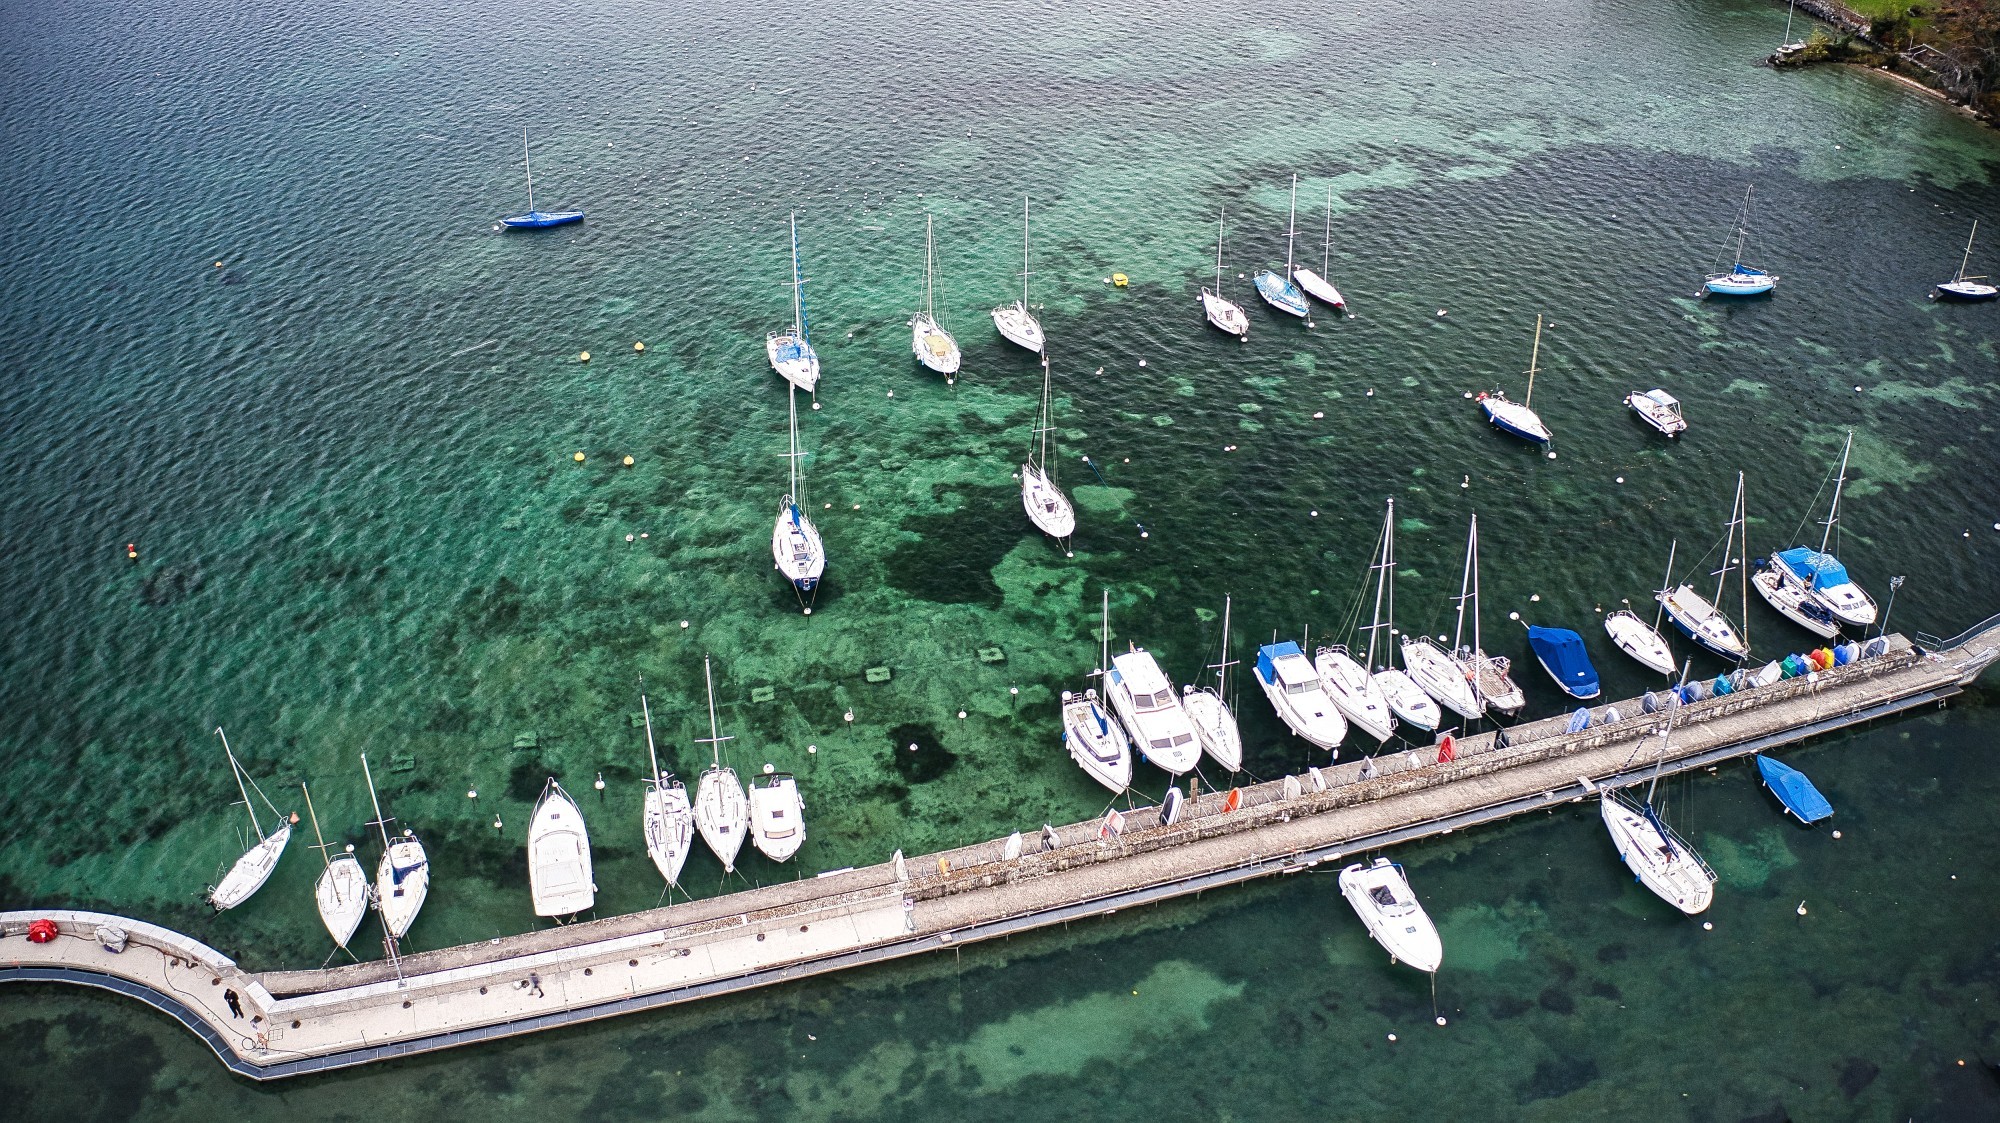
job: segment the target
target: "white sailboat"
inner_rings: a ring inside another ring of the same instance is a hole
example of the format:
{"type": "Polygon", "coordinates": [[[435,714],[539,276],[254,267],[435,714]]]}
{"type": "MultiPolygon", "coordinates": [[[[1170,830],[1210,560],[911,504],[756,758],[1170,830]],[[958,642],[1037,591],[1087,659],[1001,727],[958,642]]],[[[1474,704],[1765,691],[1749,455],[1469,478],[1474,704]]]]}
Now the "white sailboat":
{"type": "Polygon", "coordinates": [[[790,773],[775,771],[772,766],[766,765],[764,774],[751,780],[748,796],[751,840],[758,850],[773,861],[784,862],[797,853],[805,840],[804,809],[796,778],[790,773]]]}
{"type": "Polygon", "coordinates": [[[1416,898],[1400,865],[1379,857],[1370,865],[1353,864],[1342,870],[1337,881],[1341,891],[1373,938],[1397,961],[1428,973],[1435,973],[1441,965],[1442,947],[1436,928],[1416,898]]]}
{"type": "Polygon", "coordinates": [[[1175,776],[1195,769],[1202,752],[1198,734],[1169,681],[1150,652],[1135,647],[1113,658],[1106,680],[1106,695],[1144,759],[1175,776]]]}
{"type": "Polygon", "coordinates": [[[1629,609],[1620,609],[1607,614],[1604,625],[1607,634],[1621,651],[1650,669],[1662,674],[1672,674],[1674,670],[1673,655],[1665,639],[1654,626],[1647,624],[1629,609]]]}
{"type": "Polygon", "coordinates": [[[1782,570],[1767,563],[1750,576],[1750,583],[1774,609],[1800,627],[1822,638],[1831,639],[1839,635],[1840,625],[1828,609],[1812,596],[1808,585],[1786,579],[1782,570]]]}
{"type": "Polygon", "coordinates": [[[1990,300],[2000,295],[2000,288],[1984,282],[1987,278],[1967,275],[1970,253],[1972,249],[1978,224],[1975,218],[1959,270],[1952,281],[1935,286],[1933,298],[1942,297],[1969,302],[1990,300]]]}
{"type": "Polygon", "coordinates": [[[1534,380],[1538,367],[1539,343],[1544,319],[1538,314],[1530,367],[1527,373],[1527,390],[1522,403],[1511,402],[1500,389],[1478,394],[1478,402],[1488,419],[1496,428],[1525,440],[1545,446],[1552,442],[1552,434],[1536,412],[1530,408],[1534,380]]]}
{"type": "Polygon", "coordinates": [[[1511,678],[1511,662],[1507,657],[1490,655],[1483,651],[1480,624],[1479,571],[1477,544],[1477,514],[1470,518],[1466,559],[1453,642],[1452,659],[1465,675],[1486,708],[1511,718],[1525,707],[1525,694],[1511,678]],[[1473,641],[1469,648],[1462,643],[1468,601],[1471,606],[1473,641]]]}
{"type": "Polygon", "coordinates": [[[315,895],[318,912],[325,926],[339,948],[345,949],[365,915],[369,902],[367,877],[350,844],[337,858],[329,853],[306,786],[302,781],[301,788],[316,837],[316,847],[322,853],[324,869],[315,882],[315,895]]]}
{"type": "MultiPolygon", "coordinates": [[[[1739,480],[1723,547],[1723,563],[1715,573],[1717,585],[1714,601],[1704,598],[1684,581],[1655,594],[1667,617],[1677,629],[1701,646],[1720,657],[1738,662],[1748,659],[1750,651],[1746,633],[1733,622],[1719,606],[1730,573],[1738,568],[1747,569],[1735,552],[1739,549],[1747,555],[1747,532],[1744,515],[1744,476],[1739,471],[1739,480]]],[[[1742,592],[1743,609],[1747,627],[1748,580],[1746,575],[1742,592]]],[[[1673,552],[1677,542],[1670,548],[1669,571],[1670,581],[1673,552]]]]}
{"type": "Polygon", "coordinates": [[[1345,644],[1323,645],[1315,652],[1314,667],[1324,691],[1337,709],[1353,727],[1380,741],[1386,741],[1394,732],[1396,720],[1387,700],[1365,667],[1353,659],[1345,644]]]}
{"type": "Polygon", "coordinates": [[[427,856],[422,844],[408,827],[393,840],[387,831],[388,820],[383,816],[365,754],[361,754],[361,762],[384,845],[376,876],[375,899],[384,927],[391,939],[399,940],[406,935],[427,898],[429,875],[427,856]]]}
{"type": "Polygon", "coordinates": [[[1260,648],[1254,676],[1280,718],[1293,732],[1316,746],[1330,750],[1337,760],[1339,745],[1347,733],[1346,720],[1327,692],[1319,674],[1297,643],[1291,641],[1275,642],[1260,648]]]}
{"type": "Polygon", "coordinates": [[[793,386],[810,393],[815,391],[820,372],[819,360],[809,340],[803,306],[803,281],[800,272],[795,212],[791,217],[792,287],[794,291],[794,323],[789,329],[767,335],[767,357],[773,368],[793,386]]]}
{"type": "Polygon", "coordinates": [[[1332,194],[1329,190],[1326,203],[1326,219],[1323,246],[1323,270],[1317,273],[1302,265],[1292,270],[1292,277],[1309,296],[1343,312],[1347,309],[1340,291],[1330,282],[1330,223],[1332,194]]]}
{"type": "Polygon", "coordinates": [[[580,808],[554,778],[550,777],[531,817],[527,840],[528,873],[535,915],[546,917],[566,917],[585,911],[593,905],[596,888],[586,826],[580,808]]]}
{"type": "MultiPolygon", "coordinates": [[[[789,489],[782,498],[773,528],[772,547],[775,568],[802,594],[814,594],[824,572],[826,557],[823,542],[804,505],[804,454],[800,449],[795,392],[788,389],[790,448],[788,455],[789,489]]],[[[809,604],[804,610],[809,616],[811,609],[809,604]]]]}
{"type": "Polygon", "coordinates": [[[749,812],[746,794],[734,769],[720,763],[719,750],[720,742],[730,739],[719,734],[716,721],[710,661],[705,656],[704,665],[708,705],[711,722],[711,738],[705,739],[712,747],[712,765],[699,778],[694,808],[696,826],[703,840],[722,862],[726,873],[734,871],[734,865],[749,829],[749,812]]]}
{"type": "Polygon", "coordinates": [[[913,353],[924,366],[947,377],[948,384],[961,367],[961,352],[953,337],[942,325],[936,316],[934,295],[935,279],[931,216],[926,215],[926,262],[923,306],[911,319],[913,353]]]}
{"type": "Polygon", "coordinates": [[[1014,304],[993,309],[991,315],[996,328],[1003,337],[1017,345],[1037,353],[1043,352],[1045,341],[1044,332],[1028,301],[1029,255],[1028,199],[1024,195],[1023,210],[1023,245],[1022,298],[1014,304]]]}
{"type": "Polygon", "coordinates": [[[279,825],[267,836],[258,822],[245,785],[245,774],[230,749],[222,729],[218,727],[216,731],[222,742],[246,810],[259,841],[243,853],[208,895],[208,901],[219,912],[241,904],[261,888],[274,870],[289,840],[291,825],[266,798],[265,803],[279,820],[279,825]]]}
{"type": "Polygon", "coordinates": [[[1297,178],[1294,174],[1292,181],[1290,216],[1288,220],[1287,261],[1283,275],[1269,270],[1260,271],[1253,278],[1253,284],[1261,297],[1275,309],[1303,319],[1310,313],[1310,307],[1304,295],[1293,281],[1293,250],[1296,234],[1296,198],[1297,178]]]}
{"type": "Polygon", "coordinates": [[[1853,436],[1850,429],[1844,447],[1819,549],[1815,550],[1802,546],[1774,552],[1769,559],[1769,567],[1806,598],[1820,607],[1837,623],[1864,628],[1876,622],[1878,611],[1873,599],[1854,582],[1832,551],[1853,436]]]}
{"type": "Polygon", "coordinates": [[[1754,190],[1754,184],[1746,185],[1746,193],[1735,231],[1739,236],[1729,271],[1708,274],[1698,295],[1705,298],[1709,294],[1732,296],[1754,296],[1771,292],[1780,278],[1762,269],[1745,264],[1743,260],[1747,233],[1748,210],[1754,190]]]}
{"type": "MultiPolygon", "coordinates": [[[[1123,794],[1131,785],[1133,766],[1130,745],[1124,730],[1102,707],[1096,688],[1087,688],[1080,694],[1065,690],[1061,695],[1064,743],[1073,759],[1088,774],[1115,794],[1123,794]]],[[[1109,664],[1108,589],[1104,594],[1099,668],[1093,673],[1100,678],[1109,664]]]]}
{"type": "Polygon", "coordinates": [[[660,769],[650,721],[650,711],[647,697],[642,692],[642,713],[645,725],[649,757],[649,770],[642,814],[642,830],[647,852],[668,884],[677,887],[681,873],[692,849],[694,816],[685,785],[671,774],[660,769]]]}
{"type": "Polygon", "coordinates": [[[1242,307],[1221,295],[1222,267],[1223,211],[1219,209],[1216,260],[1216,278],[1214,290],[1204,287],[1200,291],[1200,300],[1208,322],[1220,330],[1236,336],[1241,340],[1247,339],[1248,323],[1247,314],[1242,307]]]}
{"type": "Polygon", "coordinates": [[[1233,773],[1242,768],[1243,746],[1239,730],[1227,700],[1227,669],[1231,664],[1228,654],[1231,601],[1226,594],[1222,625],[1222,651],[1219,663],[1208,668],[1217,672],[1217,685],[1210,687],[1183,686],[1182,705],[1196,729],[1204,751],[1221,766],[1233,773]]]}
{"type": "Polygon", "coordinates": [[[1378,633],[1386,628],[1391,638],[1400,634],[1394,624],[1394,594],[1395,572],[1394,545],[1394,502],[1392,497],[1387,502],[1376,588],[1375,618],[1371,625],[1368,664],[1373,670],[1370,677],[1377,689],[1400,720],[1422,730],[1433,731],[1438,728],[1443,716],[1438,705],[1404,670],[1396,669],[1384,643],[1384,664],[1378,667],[1374,662],[1378,646],[1378,633]]]}
{"type": "Polygon", "coordinates": [[[1045,353],[1041,360],[1044,382],[1040,411],[1029,456],[1020,471],[1022,504],[1030,520],[1038,529],[1054,538],[1063,546],[1066,556],[1073,556],[1067,540],[1075,533],[1076,519],[1073,505],[1055,479],[1053,465],[1049,458],[1050,434],[1054,431],[1050,421],[1052,388],[1049,358],[1045,353]]]}
{"type": "Polygon", "coordinates": [[[1621,858],[1645,887],[1689,916],[1699,914],[1712,904],[1716,874],[1685,841],[1663,821],[1652,801],[1679,700],[1677,693],[1667,704],[1668,720],[1662,735],[1660,754],[1644,802],[1635,802],[1622,792],[1607,789],[1601,797],[1601,817],[1621,858]]]}

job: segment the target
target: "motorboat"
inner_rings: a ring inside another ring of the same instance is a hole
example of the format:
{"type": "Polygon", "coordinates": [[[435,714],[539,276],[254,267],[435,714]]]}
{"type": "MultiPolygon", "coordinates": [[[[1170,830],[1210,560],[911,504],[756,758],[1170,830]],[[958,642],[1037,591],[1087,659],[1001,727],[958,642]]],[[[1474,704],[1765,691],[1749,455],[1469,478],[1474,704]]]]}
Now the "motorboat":
{"type": "Polygon", "coordinates": [[[803,305],[803,279],[800,271],[796,219],[794,213],[790,220],[795,322],[789,328],[767,335],[767,357],[774,370],[796,388],[809,393],[815,392],[821,365],[810,342],[803,305]]]}
{"type": "Polygon", "coordinates": [[[961,367],[961,352],[952,335],[941,324],[936,314],[934,293],[935,277],[931,217],[927,215],[926,238],[926,261],[923,306],[911,318],[913,354],[922,365],[933,371],[946,375],[949,383],[961,367]]]}
{"type": "Polygon", "coordinates": [[[1337,879],[1341,891],[1374,940],[1391,955],[1392,960],[1428,973],[1434,973],[1441,967],[1442,947],[1437,930],[1411,889],[1401,865],[1379,857],[1370,865],[1354,864],[1344,868],[1337,879]]]}
{"type": "Polygon", "coordinates": [[[1200,290],[1199,298],[1208,322],[1217,328],[1240,339],[1247,339],[1248,325],[1247,314],[1242,307],[1221,295],[1222,265],[1223,212],[1219,211],[1216,259],[1216,277],[1214,290],[1204,287],[1200,290]]]}
{"type": "Polygon", "coordinates": [[[1124,724],[1139,752],[1151,763],[1176,776],[1195,769],[1202,752],[1199,736],[1173,687],[1149,651],[1134,648],[1113,658],[1106,680],[1106,692],[1113,709],[1124,724]]]}
{"type": "Polygon", "coordinates": [[[1663,390],[1658,388],[1646,391],[1628,393],[1624,403],[1647,424],[1666,436],[1677,437],[1689,427],[1683,415],[1680,401],[1663,390]]]}
{"type": "Polygon", "coordinates": [[[1345,645],[1327,645],[1317,649],[1313,664],[1325,694],[1353,727],[1379,741],[1385,741],[1394,733],[1396,722],[1394,713],[1370,672],[1352,657],[1345,645]]]}
{"type": "Polygon", "coordinates": [[[1601,692],[1600,679],[1586,652],[1581,636],[1573,630],[1529,625],[1528,633],[1530,647],[1547,673],[1566,694],[1583,701],[1594,700],[1601,692]]]}
{"type": "Polygon", "coordinates": [[[568,917],[592,908],[596,889],[587,832],[581,810],[559,783],[551,776],[534,810],[528,830],[527,846],[528,872],[535,915],[545,917],[568,917]]]}
{"type": "Polygon", "coordinates": [[[795,777],[790,773],[774,771],[768,764],[764,773],[751,781],[748,796],[751,840],[758,850],[773,861],[784,862],[797,853],[807,836],[803,820],[804,807],[795,777]]]}
{"type": "Polygon", "coordinates": [[[1838,623],[1865,629],[1877,620],[1876,602],[1851,579],[1846,569],[1832,553],[1839,522],[1840,507],[1853,436],[1850,429],[1844,446],[1820,546],[1817,550],[1802,546],[1775,552],[1770,557],[1770,568],[1828,611],[1838,623]]]}
{"type": "Polygon", "coordinates": [[[523,133],[524,155],[524,167],[527,183],[528,211],[500,218],[500,225],[510,229],[542,229],[571,224],[582,221],[586,214],[580,210],[544,212],[536,209],[533,201],[532,184],[532,169],[529,154],[527,131],[524,126],[523,133]]]}
{"type": "Polygon", "coordinates": [[[1281,720],[1295,733],[1310,743],[1336,753],[1347,732],[1346,721],[1325,690],[1319,675],[1295,642],[1285,641],[1260,647],[1254,674],[1281,720]]]}
{"type": "Polygon", "coordinates": [[[1023,214],[1023,270],[1021,275],[1023,283],[1021,299],[1013,304],[992,309],[991,315],[997,331],[1009,341],[1032,352],[1042,353],[1045,345],[1044,331],[1032,310],[1028,298],[1029,256],[1028,221],[1028,200],[1024,195],[1023,214]]]}
{"type": "Polygon", "coordinates": [[[1666,641],[1655,628],[1647,624],[1628,608],[1608,613],[1604,621],[1605,631],[1619,649],[1643,665],[1661,674],[1672,675],[1675,670],[1674,657],[1666,641]]]}

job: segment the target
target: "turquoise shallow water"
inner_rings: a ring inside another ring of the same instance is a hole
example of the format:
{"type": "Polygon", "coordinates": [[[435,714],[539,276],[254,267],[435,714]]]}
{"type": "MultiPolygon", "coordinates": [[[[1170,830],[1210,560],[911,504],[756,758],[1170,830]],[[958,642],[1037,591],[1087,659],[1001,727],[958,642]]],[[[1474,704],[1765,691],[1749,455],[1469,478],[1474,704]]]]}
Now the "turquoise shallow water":
{"type": "MultiPolygon", "coordinates": [[[[1783,13],[1754,4],[1533,6],[1494,24],[1454,8],[955,7],[543,8],[532,15],[401,5],[273,12],[152,4],[10,10],[0,45],[6,173],[17,208],[0,289],[4,645],[0,900],[102,906],[186,928],[256,966],[315,964],[325,953],[302,845],[252,903],[216,918],[197,899],[238,848],[242,820],[210,729],[221,722],[274,798],[308,779],[330,833],[365,842],[357,752],[371,752],[391,811],[430,840],[438,883],[412,941],[428,948],[531,928],[519,834],[546,774],[582,793],[597,847],[600,915],[653,905],[660,887],[637,842],[640,675],[673,766],[699,765],[701,656],[713,654],[732,762],[801,774],[812,836],[793,867],[745,863],[762,882],[1096,814],[1103,800],[1054,743],[1054,697],[1091,667],[1098,589],[1112,588],[1114,637],[1145,643],[1183,680],[1213,657],[1222,595],[1235,596],[1237,655],[1271,633],[1329,635],[1347,618],[1386,495],[1398,498],[1402,623],[1447,631],[1467,515],[1481,514],[1490,645],[1525,656],[1505,613],[1584,630],[1616,697],[1649,684],[1599,639],[1594,613],[1652,589],[1676,535],[1695,567],[1745,470],[1757,549],[1793,538],[1849,425],[1858,428],[1842,555],[1871,589],[1907,573],[1894,622],[1948,634],[1996,607],[1993,312],[1928,304],[1974,217],[1992,213],[1994,139],[1921,97],[1856,71],[1779,75],[1749,64],[1777,39],[1783,13]],[[783,479],[784,397],[759,344],[786,316],[784,213],[797,208],[826,380],[803,430],[832,567],[810,620],[765,565],[766,531],[783,479]],[[1036,205],[1036,289],[1052,339],[1063,474],[1084,513],[1074,560],[1029,535],[1011,475],[1029,443],[1038,371],[986,328],[1017,267],[1020,195],[1036,205]],[[1251,343],[1226,342],[1198,321],[1218,205],[1230,208],[1229,290],[1254,304],[1245,273],[1282,261],[1285,185],[1299,173],[1303,259],[1334,193],[1333,273],[1357,315],[1304,329],[1253,308],[1251,343]],[[919,293],[924,213],[936,215],[947,320],[967,350],[955,390],[914,369],[903,324],[919,293]],[[1554,462],[1486,431],[1464,392],[1520,381],[1536,312],[1550,316],[1534,402],[1559,436],[1554,462]],[[1775,300],[1729,306],[1692,300],[1751,178],[1757,256],[1787,278],[1775,300]],[[537,237],[496,234],[492,219],[519,206],[518,131],[534,129],[539,203],[588,207],[587,223],[537,237]],[[1656,383],[1683,397],[1695,428],[1669,447],[1619,408],[1624,392],[1656,383]]],[[[1131,921],[819,985],[305,1086],[318,1114],[443,1088],[410,1114],[584,1102],[607,1084],[634,1090],[618,1111],[768,1115],[781,1095],[820,1114],[1032,1111],[1094,1095],[1115,1115],[1262,1072],[1263,1090],[1200,1110],[1250,1118],[1408,1100],[1380,1034],[1400,1019],[1436,1074],[1480,1070],[1524,1114],[1693,1098],[1692,1118],[1795,1102],[1862,1116],[1953,1102],[1958,1054],[2000,1056],[1981,1006],[1995,1002],[1986,898],[1924,895],[1935,951],[1884,964],[1900,861],[1987,879],[1978,752],[1996,743],[1986,694],[1967,707],[1811,750],[1854,845],[1781,831],[1740,771],[1694,786],[1690,804],[1724,880],[1713,937],[1671,923],[1620,881],[1594,822],[1526,823],[1406,855],[1466,974],[1448,1034],[1419,1031],[1428,998],[1372,957],[1324,884],[1261,888],[1131,921]],[[1722,1033],[1736,1034],[1728,1091],[1676,1086],[1711,1065],[1694,1045],[1722,1033]],[[1795,898],[1828,896],[1856,911],[1840,925],[1796,927],[1795,898]],[[1211,1053],[1235,1060],[1181,1086],[1138,1079],[1211,1053]],[[1848,1097],[1838,1083],[1853,1057],[1881,1072],[1848,1097]],[[1589,986],[1642,995],[1639,1017],[1589,986]]],[[[0,1011],[35,1048],[25,1083],[61,1097],[102,1040],[151,1051],[145,1075],[82,1113],[167,1112],[226,1083],[189,1042],[132,1009],[71,995],[10,994],[0,1011]]],[[[1240,706],[1253,774],[1313,763],[1251,693],[1240,706]]],[[[1752,604],[1752,644],[1777,656],[1805,639],[1752,604]]],[[[720,889],[720,868],[696,857],[694,891],[720,889]]],[[[1537,713],[1561,699],[1525,670],[1537,713]]]]}

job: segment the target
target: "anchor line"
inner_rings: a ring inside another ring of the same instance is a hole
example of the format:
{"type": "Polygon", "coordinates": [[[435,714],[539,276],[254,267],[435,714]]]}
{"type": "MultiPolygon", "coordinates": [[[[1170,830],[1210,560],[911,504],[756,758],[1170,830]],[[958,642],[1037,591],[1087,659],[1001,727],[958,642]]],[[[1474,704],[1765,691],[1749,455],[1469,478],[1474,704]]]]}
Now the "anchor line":
{"type": "MultiPolygon", "coordinates": [[[[1094,459],[1085,454],[1082,459],[1091,469],[1094,475],[1098,480],[1100,485],[1109,489],[1109,484],[1102,475],[1094,459]]],[[[1135,518],[1134,524],[1144,535],[1149,533],[1144,524],[1135,518]]]]}

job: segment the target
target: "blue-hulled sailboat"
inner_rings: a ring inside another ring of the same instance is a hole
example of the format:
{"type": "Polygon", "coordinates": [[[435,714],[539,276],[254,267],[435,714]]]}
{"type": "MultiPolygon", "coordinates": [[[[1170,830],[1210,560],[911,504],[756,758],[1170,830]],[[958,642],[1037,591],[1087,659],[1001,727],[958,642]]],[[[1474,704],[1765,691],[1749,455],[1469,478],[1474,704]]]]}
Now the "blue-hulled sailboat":
{"type": "Polygon", "coordinates": [[[1287,261],[1283,275],[1269,270],[1261,271],[1254,276],[1253,282],[1261,297],[1275,309],[1304,319],[1310,311],[1305,295],[1293,281],[1293,248],[1296,232],[1296,194],[1297,178],[1294,174],[1292,182],[1290,216],[1288,220],[1287,261]]]}
{"type": "Polygon", "coordinates": [[[1744,263],[1743,256],[1747,233],[1747,217],[1754,186],[1749,184],[1737,225],[1738,241],[1729,271],[1709,274],[1705,278],[1701,295],[1754,296],[1771,292],[1779,279],[1776,275],[1744,263]]]}
{"type": "MultiPolygon", "coordinates": [[[[1769,559],[1769,572],[1774,573],[1785,586],[1831,616],[1833,623],[1865,628],[1877,619],[1877,606],[1870,596],[1853,582],[1845,568],[1828,548],[1832,546],[1853,436],[1851,429],[1844,447],[1820,547],[1816,550],[1802,546],[1774,552],[1769,559]]],[[[1817,633],[1828,638],[1834,633],[1807,625],[1817,633]]]]}
{"type": "Polygon", "coordinates": [[[1809,825],[1832,817],[1833,811],[1830,803],[1803,773],[1767,755],[1758,754],[1757,762],[1761,778],[1787,811],[1802,823],[1809,825]]]}
{"type": "Polygon", "coordinates": [[[1590,661],[1581,636],[1575,631],[1558,628],[1547,628],[1530,625],[1528,631],[1530,647],[1545,670],[1564,692],[1577,699],[1587,701],[1597,698],[1601,692],[1599,675],[1590,661]]]}
{"type": "Polygon", "coordinates": [[[820,372],[820,363],[809,339],[803,311],[803,282],[800,271],[795,212],[790,219],[792,261],[792,287],[794,291],[795,322],[790,328],[767,335],[767,357],[776,372],[797,388],[814,393],[820,372]]]}
{"type": "Polygon", "coordinates": [[[1530,407],[1534,378],[1537,372],[1540,336],[1543,322],[1542,316],[1538,314],[1526,394],[1522,403],[1515,403],[1507,399],[1502,389],[1481,393],[1478,400],[1489,421],[1500,430],[1525,440],[1546,446],[1552,439],[1552,434],[1536,413],[1530,407]]]}
{"type": "Polygon", "coordinates": [[[527,131],[524,126],[523,133],[524,155],[524,168],[527,180],[528,210],[524,213],[502,217],[500,221],[503,226],[514,229],[540,229],[580,222],[586,216],[582,210],[543,212],[535,209],[532,193],[532,172],[529,154],[527,131]]]}
{"type": "MultiPolygon", "coordinates": [[[[1718,579],[1714,601],[1704,598],[1685,581],[1656,592],[1656,600],[1677,630],[1717,656],[1736,662],[1749,658],[1750,649],[1747,639],[1747,601],[1749,582],[1744,556],[1748,554],[1745,518],[1743,473],[1739,472],[1739,481],[1723,548],[1723,564],[1715,573],[1718,579]],[[1745,570],[1741,608],[1746,624],[1740,629],[1719,606],[1731,570],[1745,570]]],[[[1669,578],[1671,582],[1673,551],[1678,543],[1670,547],[1669,578]]]]}

